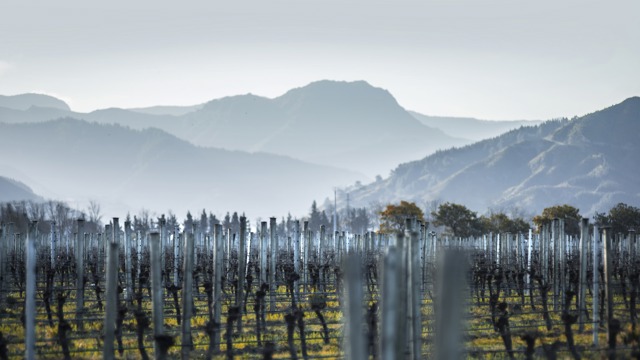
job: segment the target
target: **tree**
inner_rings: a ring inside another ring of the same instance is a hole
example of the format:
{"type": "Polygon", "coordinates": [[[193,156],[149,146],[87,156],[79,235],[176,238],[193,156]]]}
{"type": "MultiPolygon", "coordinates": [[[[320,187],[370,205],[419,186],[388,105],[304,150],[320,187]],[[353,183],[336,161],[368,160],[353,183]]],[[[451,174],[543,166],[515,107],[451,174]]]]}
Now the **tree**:
{"type": "Polygon", "coordinates": [[[619,203],[609,210],[608,214],[600,213],[596,214],[594,218],[595,222],[600,226],[611,226],[612,234],[627,233],[629,230],[640,231],[640,208],[628,205],[624,203],[619,203]]]}
{"type": "Polygon", "coordinates": [[[384,210],[380,212],[380,233],[392,233],[398,231],[404,231],[406,219],[410,218],[419,220],[424,222],[424,215],[422,210],[413,202],[401,201],[399,205],[388,204],[384,210]]]}
{"type": "Polygon", "coordinates": [[[318,231],[320,227],[321,223],[321,215],[318,209],[316,201],[314,200],[312,204],[309,216],[309,229],[313,231],[318,231]]]}
{"type": "Polygon", "coordinates": [[[220,220],[213,214],[210,211],[209,216],[209,220],[208,218],[209,226],[212,228],[209,230],[213,231],[213,229],[214,225],[218,225],[220,224],[220,220]]]}
{"type": "Polygon", "coordinates": [[[486,216],[480,216],[479,221],[482,226],[482,231],[486,233],[490,232],[497,233],[514,233],[512,234],[527,232],[531,226],[521,217],[514,218],[512,219],[503,212],[493,212],[486,216]]]}
{"type": "Polygon", "coordinates": [[[363,207],[364,208],[353,208],[349,210],[347,221],[353,233],[363,233],[369,230],[370,224],[369,213],[368,215],[367,209],[363,207]]]}
{"type": "Polygon", "coordinates": [[[102,216],[100,204],[95,200],[91,200],[90,199],[89,204],[87,211],[89,216],[89,221],[95,223],[99,226],[101,225],[102,216]]]}
{"type": "Polygon", "coordinates": [[[578,209],[568,204],[546,207],[540,215],[536,215],[533,219],[534,223],[540,231],[544,225],[550,224],[555,218],[564,219],[565,223],[565,232],[566,234],[575,236],[579,234],[579,224],[581,217],[578,209]]]}
{"type": "Polygon", "coordinates": [[[186,217],[186,218],[183,224],[185,231],[188,232],[194,231],[194,222],[192,214],[188,210],[186,217]]]}
{"type": "Polygon", "coordinates": [[[481,230],[481,225],[477,217],[477,213],[473,212],[463,205],[447,202],[438,206],[438,210],[432,213],[434,226],[444,226],[450,230],[455,237],[467,237],[480,234],[481,230]]]}

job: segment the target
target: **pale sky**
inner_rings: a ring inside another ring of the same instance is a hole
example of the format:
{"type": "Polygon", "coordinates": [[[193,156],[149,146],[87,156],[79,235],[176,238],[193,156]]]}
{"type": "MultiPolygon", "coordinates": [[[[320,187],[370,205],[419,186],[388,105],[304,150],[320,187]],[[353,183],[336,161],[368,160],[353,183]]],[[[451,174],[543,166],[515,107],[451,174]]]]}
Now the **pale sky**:
{"type": "Polygon", "coordinates": [[[136,107],[156,105],[190,105],[229,95],[251,93],[271,98],[315,80],[363,80],[390,91],[404,108],[431,115],[470,116],[488,119],[545,119],[589,113],[640,94],[640,0],[533,0],[444,0],[394,1],[366,0],[249,0],[217,1],[111,0],[102,2],[82,0],[33,1],[29,0],[3,0],[0,6],[0,94],[9,95],[27,92],[45,93],[64,99],[76,112],[108,107],[136,107]]]}

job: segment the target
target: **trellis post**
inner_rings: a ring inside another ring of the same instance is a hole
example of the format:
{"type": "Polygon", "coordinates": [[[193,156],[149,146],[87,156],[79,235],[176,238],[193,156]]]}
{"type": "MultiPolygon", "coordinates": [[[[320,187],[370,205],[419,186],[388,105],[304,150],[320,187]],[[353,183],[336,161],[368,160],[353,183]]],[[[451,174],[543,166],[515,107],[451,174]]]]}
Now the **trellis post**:
{"type": "Polygon", "coordinates": [[[26,242],[26,264],[25,319],[25,359],[32,360],[36,357],[35,351],[36,333],[35,329],[36,303],[36,263],[37,259],[36,252],[37,226],[37,222],[33,221],[30,225],[26,242]]]}
{"type": "Polygon", "coordinates": [[[76,319],[79,332],[83,330],[83,323],[82,319],[84,310],[84,219],[77,219],[77,225],[76,242],[74,251],[76,259],[76,319]]]}
{"type": "Polygon", "coordinates": [[[113,218],[113,240],[108,244],[107,263],[106,286],[106,293],[105,297],[106,305],[106,311],[104,323],[104,336],[103,359],[114,359],[114,346],[115,328],[117,316],[117,288],[118,260],[119,256],[118,251],[119,226],[118,222],[118,218],[113,218]]]}
{"type": "Polygon", "coordinates": [[[193,346],[191,332],[191,319],[193,311],[193,278],[194,256],[194,235],[193,230],[191,230],[185,234],[183,265],[182,303],[183,308],[181,326],[182,326],[181,333],[181,352],[183,360],[188,359],[193,346]]]}
{"type": "Polygon", "coordinates": [[[587,245],[589,233],[589,218],[583,218],[580,225],[580,235],[579,252],[580,256],[579,265],[579,303],[578,316],[579,330],[580,332],[584,331],[584,323],[586,312],[586,285],[587,265],[587,245]]]}

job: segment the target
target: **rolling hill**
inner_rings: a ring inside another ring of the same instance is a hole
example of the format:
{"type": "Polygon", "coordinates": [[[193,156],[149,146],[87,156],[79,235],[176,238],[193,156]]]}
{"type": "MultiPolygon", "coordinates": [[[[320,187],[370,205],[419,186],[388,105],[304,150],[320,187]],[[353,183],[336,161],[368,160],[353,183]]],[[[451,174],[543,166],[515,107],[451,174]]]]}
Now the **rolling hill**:
{"type": "Polygon", "coordinates": [[[133,130],[122,126],[98,124],[69,118],[39,123],[15,124],[0,124],[0,153],[9,154],[0,158],[0,174],[20,179],[27,182],[43,196],[66,201],[81,208],[91,199],[99,201],[108,216],[122,215],[129,211],[136,212],[142,208],[158,211],[171,210],[180,214],[205,208],[214,212],[239,210],[255,216],[285,215],[288,211],[305,214],[317,194],[329,194],[334,186],[342,186],[364,178],[360,174],[330,167],[311,164],[282,156],[199,147],[157,129],[133,130]]]}
{"type": "Polygon", "coordinates": [[[37,195],[26,185],[22,183],[12,179],[6,177],[0,176],[0,203],[6,202],[23,201],[40,201],[43,199],[37,195]]]}

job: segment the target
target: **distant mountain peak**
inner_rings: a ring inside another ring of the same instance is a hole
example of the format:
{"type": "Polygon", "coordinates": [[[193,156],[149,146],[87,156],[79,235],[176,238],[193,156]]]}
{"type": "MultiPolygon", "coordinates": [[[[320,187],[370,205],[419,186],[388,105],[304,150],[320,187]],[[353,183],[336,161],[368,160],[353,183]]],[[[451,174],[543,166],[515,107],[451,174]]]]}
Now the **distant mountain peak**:
{"type": "Polygon", "coordinates": [[[24,94],[12,95],[8,96],[0,95],[0,107],[3,107],[16,110],[27,110],[33,107],[48,108],[58,109],[68,111],[72,109],[63,101],[50,95],[34,93],[26,93],[24,94]]]}
{"type": "Polygon", "coordinates": [[[634,96],[624,100],[620,105],[625,104],[632,104],[638,106],[640,105],[640,96],[634,96]]]}
{"type": "Polygon", "coordinates": [[[249,101],[254,101],[269,100],[269,99],[250,93],[245,94],[228,96],[220,98],[211,100],[203,104],[202,108],[204,109],[214,107],[220,104],[225,103],[231,104],[238,103],[243,103],[249,101]]]}
{"type": "Polygon", "coordinates": [[[379,107],[386,107],[401,108],[397,101],[390,92],[385,89],[373,86],[364,80],[354,81],[321,80],[310,83],[305,86],[292,89],[276,99],[274,99],[282,104],[292,104],[297,103],[300,105],[304,104],[325,109],[328,107],[358,107],[372,109],[379,107]]]}

